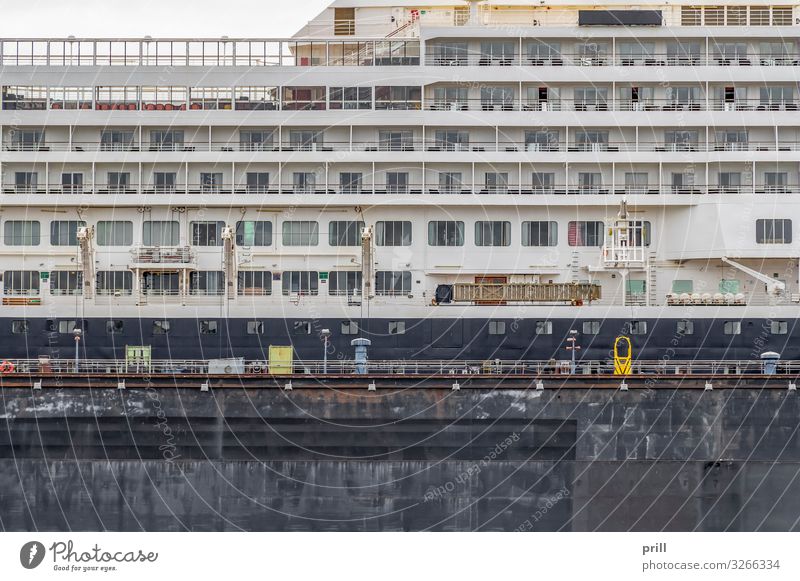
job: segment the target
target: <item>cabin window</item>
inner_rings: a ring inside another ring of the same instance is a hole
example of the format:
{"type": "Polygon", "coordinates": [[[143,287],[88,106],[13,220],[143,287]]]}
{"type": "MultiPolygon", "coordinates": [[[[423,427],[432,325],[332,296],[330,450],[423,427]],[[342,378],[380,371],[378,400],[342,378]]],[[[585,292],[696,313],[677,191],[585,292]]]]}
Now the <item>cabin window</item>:
{"type": "Polygon", "coordinates": [[[412,277],[410,271],[378,271],[376,274],[376,285],[375,290],[377,296],[397,296],[406,295],[411,292],[411,281],[412,277]]]}
{"type": "Polygon", "coordinates": [[[535,324],[535,335],[552,335],[553,331],[553,326],[551,321],[537,321],[535,324]]]}
{"type": "Polygon", "coordinates": [[[314,271],[288,271],[283,273],[282,278],[282,294],[286,296],[293,294],[316,296],[318,293],[319,273],[314,271]]]}
{"type": "Polygon", "coordinates": [[[412,242],[412,226],[410,221],[380,221],[376,223],[375,241],[377,246],[410,246],[412,242]]]}
{"type": "Polygon", "coordinates": [[[528,247],[549,247],[556,246],[558,241],[558,226],[556,221],[527,221],[522,223],[522,245],[528,247]]]}
{"type": "Polygon", "coordinates": [[[50,225],[50,241],[52,246],[78,246],[77,235],[78,229],[86,226],[86,222],[81,221],[66,220],[68,221],[52,221],[50,225]]]}
{"type": "Polygon", "coordinates": [[[106,322],[106,333],[110,335],[122,334],[124,329],[124,320],[110,320],[106,322]]]}
{"type": "Polygon", "coordinates": [[[40,223],[37,221],[29,221],[9,220],[4,223],[4,243],[8,246],[36,246],[40,244],[40,223]]]}
{"type": "Polygon", "coordinates": [[[582,333],[586,335],[595,335],[599,334],[600,328],[600,321],[584,321],[582,325],[582,333]]]}
{"type": "Polygon", "coordinates": [[[206,335],[216,335],[218,331],[218,322],[215,320],[200,320],[200,333],[206,335]]]}
{"type": "Polygon", "coordinates": [[[504,221],[479,221],[475,223],[475,242],[476,246],[509,246],[511,242],[511,226],[510,222],[504,221]]]}
{"type": "Polygon", "coordinates": [[[506,323],[503,321],[489,321],[488,328],[489,335],[506,335],[506,323]]]}
{"type": "Polygon", "coordinates": [[[643,335],[647,333],[647,321],[630,321],[628,325],[630,330],[630,335],[643,335]]]}
{"type": "Polygon", "coordinates": [[[131,246],[133,242],[133,221],[98,221],[97,226],[97,242],[98,246],[131,246]]]}
{"type": "Polygon", "coordinates": [[[792,241],[792,219],[758,219],[756,222],[756,242],[759,244],[790,244],[792,241]]]}
{"type": "Polygon", "coordinates": [[[248,321],[246,327],[246,331],[248,335],[263,335],[264,331],[264,323],[261,321],[248,321]]]}
{"type": "Polygon", "coordinates": [[[681,336],[686,335],[694,335],[694,322],[687,320],[679,320],[676,324],[676,334],[681,336]]]}
{"type": "Polygon", "coordinates": [[[13,320],[11,326],[12,334],[27,334],[29,330],[29,322],[26,320],[13,320]]]}
{"type": "Polygon", "coordinates": [[[388,325],[388,331],[389,335],[401,335],[405,334],[406,330],[406,325],[405,321],[390,321],[388,325]]]}
{"type": "Polygon", "coordinates": [[[319,243],[319,226],[317,221],[287,221],[282,223],[282,242],[284,246],[317,246],[319,243]]]}
{"type": "Polygon", "coordinates": [[[770,330],[771,334],[776,335],[784,335],[788,333],[788,321],[770,321],[770,330]]]}
{"type": "Polygon", "coordinates": [[[723,327],[723,331],[725,335],[737,335],[741,334],[741,321],[726,321],[723,327]]]}
{"type": "Polygon", "coordinates": [[[364,227],[364,222],[360,221],[331,221],[329,224],[329,242],[330,246],[361,246],[361,238],[364,227]]]}
{"type": "Polygon", "coordinates": [[[451,247],[464,245],[464,222],[460,221],[430,221],[428,224],[428,242],[429,246],[447,246],[451,247]]]}
{"type": "Polygon", "coordinates": [[[354,321],[341,321],[341,335],[357,335],[359,331],[358,323],[354,321]]]}
{"type": "Polygon", "coordinates": [[[152,327],[152,331],[154,335],[165,335],[169,334],[171,327],[171,322],[168,320],[154,320],[152,327]]]}

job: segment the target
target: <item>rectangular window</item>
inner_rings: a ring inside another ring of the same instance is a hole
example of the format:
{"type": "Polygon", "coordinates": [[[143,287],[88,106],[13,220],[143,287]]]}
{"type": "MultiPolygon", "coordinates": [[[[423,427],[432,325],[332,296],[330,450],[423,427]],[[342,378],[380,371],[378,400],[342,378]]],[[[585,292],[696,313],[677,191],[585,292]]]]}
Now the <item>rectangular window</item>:
{"type": "Polygon", "coordinates": [[[455,194],[461,194],[463,185],[462,174],[461,172],[439,172],[439,193],[452,195],[455,194]]]}
{"type": "Polygon", "coordinates": [[[174,172],[153,172],[153,182],[155,193],[162,194],[170,194],[175,192],[177,181],[177,174],[174,172]]]}
{"type": "Polygon", "coordinates": [[[321,150],[324,140],[324,132],[315,130],[291,130],[289,136],[289,141],[291,150],[300,151],[314,151],[321,150]]]}
{"type": "Polygon", "coordinates": [[[509,246],[511,242],[511,226],[510,222],[504,221],[479,221],[475,223],[475,242],[476,246],[509,246]]]}
{"type": "Polygon", "coordinates": [[[504,172],[486,172],[484,177],[485,179],[485,189],[488,194],[504,194],[508,193],[508,184],[509,182],[508,173],[504,172]]]}
{"type": "Polygon", "coordinates": [[[488,331],[489,335],[506,335],[506,323],[503,321],[489,321],[488,327],[488,331]]]}
{"type": "Polygon", "coordinates": [[[314,194],[316,187],[316,175],[311,172],[293,172],[293,192],[297,194],[314,194]]]}
{"type": "Polygon", "coordinates": [[[216,335],[218,332],[218,321],[214,320],[199,320],[200,333],[204,335],[216,335]]]}
{"type": "Polygon", "coordinates": [[[367,110],[372,109],[372,87],[329,87],[329,108],[332,110],[367,110]]]}
{"type": "Polygon", "coordinates": [[[522,245],[528,247],[547,247],[556,246],[558,242],[558,226],[556,221],[527,221],[522,223],[522,245]]]}
{"type": "Polygon", "coordinates": [[[272,273],[268,271],[241,271],[237,273],[238,287],[237,294],[240,296],[266,296],[272,294],[272,273]]]}
{"type": "Polygon", "coordinates": [[[150,133],[150,151],[182,151],[184,147],[184,132],[180,130],[152,130],[150,133]]]}
{"type": "Polygon", "coordinates": [[[260,194],[267,193],[269,189],[270,179],[270,174],[267,172],[246,172],[246,190],[248,194],[260,194]]]}
{"type": "Polygon", "coordinates": [[[470,135],[468,131],[450,130],[436,130],[434,136],[435,140],[434,145],[434,151],[469,151],[470,135]]]}
{"type": "Polygon", "coordinates": [[[553,331],[552,332],[553,327],[551,321],[536,321],[535,326],[535,335],[551,335],[553,331]]]}
{"type": "Polygon", "coordinates": [[[686,335],[694,335],[694,322],[689,320],[679,320],[676,324],[676,333],[681,336],[686,335]]]}
{"type": "Polygon", "coordinates": [[[239,246],[272,246],[272,222],[268,221],[240,221],[236,223],[236,244],[239,246]]]}
{"type": "Polygon", "coordinates": [[[62,193],[69,194],[79,194],[83,192],[83,174],[74,172],[65,172],[61,174],[61,179],[62,193]]]}
{"type": "Polygon", "coordinates": [[[672,293],[679,294],[687,293],[689,294],[693,293],[693,280],[673,280],[672,283],[672,293]]]}
{"type": "Polygon", "coordinates": [[[12,334],[27,334],[29,330],[29,322],[26,320],[13,320],[11,326],[12,334]]]}
{"type": "Polygon", "coordinates": [[[125,296],[132,295],[133,279],[133,273],[130,271],[99,271],[96,276],[96,288],[98,296],[125,296]]]}
{"type": "Polygon", "coordinates": [[[384,130],[379,132],[379,149],[382,151],[414,151],[413,131],[407,130],[398,130],[394,131],[384,130]]]}
{"type": "Polygon", "coordinates": [[[15,172],[14,175],[15,180],[14,183],[15,193],[25,194],[36,193],[38,185],[38,172],[15,172]]]}
{"type": "Polygon", "coordinates": [[[179,243],[179,237],[180,227],[178,221],[143,221],[143,245],[148,246],[177,246],[179,243]]]}
{"type": "Polygon", "coordinates": [[[318,280],[319,276],[318,272],[312,271],[288,271],[283,273],[282,278],[282,293],[285,297],[291,294],[309,295],[314,296],[318,295],[318,280]]]}
{"type": "Polygon", "coordinates": [[[3,275],[4,293],[8,296],[38,296],[40,288],[40,280],[39,271],[5,271],[3,275]]]}
{"type": "Polygon", "coordinates": [[[348,172],[343,172],[339,174],[339,178],[340,194],[347,194],[356,195],[361,193],[362,189],[363,175],[362,173],[348,172]]]}
{"type": "Polygon", "coordinates": [[[170,333],[171,327],[171,322],[168,320],[154,320],[152,326],[152,333],[155,335],[166,335],[170,333]]]}
{"type": "Polygon", "coordinates": [[[429,246],[464,246],[464,222],[460,221],[430,221],[428,224],[428,242],[429,246]]]}
{"type": "Polygon", "coordinates": [[[317,221],[285,221],[282,225],[282,244],[285,246],[317,246],[319,242],[319,226],[317,221]]]}
{"type": "Polygon", "coordinates": [[[361,237],[364,226],[364,222],[360,221],[331,221],[329,224],[329,242],[330,246],[361,246],[361,237]]]}
{"type": "Polygon", "coordinates": [[[392,195],[401,195],[409,193],[409,176],[408,172],[386,172],[386,193],[392,195]]]}
{"type": "Polygon", "coordinates": [[[741,334],[741,321],[726,321],[723,327],[723,331],[725,335],[737,335],[741,334]]]}
{"type": "Polygon", "coordinates": [[[582,334],[587,335],[595,335],[599,334],[601,321],[584,321],[582,324],[582,334]]]}
{"type": "Polygon", "coordinates": [[[107,185],[109,193],[127,193],[131,183],[130,178],[130,172],[107,172],[107,185]]]}
{"type": "Polygon", "coordinates": [[[261,321],[247,321],[246,330],[248,335],[263,335],[264,331],[264,323],[261,321]]]}
{"type": "Polygon", "coordinates": [[[388,335],[401,335],[405,334],[406,330],[406,326],[405,321],[389,321],[388,328],[388,335]]]}
{"type": "Polygon", "coordinates": [[[40,244],[40,225],[39,221],[31,221],[9,220],[4,222],[4,244],[7,246],[36,246],[40,244]]]}
{"type": "Polygon", "coordinates": [[[330,271],[329,276],[328,284],[329,295],[334,296],[352,296],[361,294],[362,280],[362,272],[338,271],[330,271]]]}
{"type": "Polygon", "coordinates": [[[375,106],[376,110],[417,110],[421,109],[421,97],[422,91],[420,86],[375,86],[375,106]]]}
{"type": "Polygon", "coordinates": [[[206,221],[202,222],[191,222],[191,244],[194,246],[222,246],[222,231],[225,226],[225,222],[221,221],[211,222],[213,221],[206,221]]]}
{"type": "Polygon", "coordinates": [[[240,151],[271,151],[273,148],[274,132],[271,130],[240,130],[239,134],[240,140],[240,151]]]}
{"type": "Polygon", "coordinates": [[[568,240],[569,246],[574,246],[597,247],[602,246],[604,239],[604,223],[599,221],[570,221],[568,225],[568,240]]]}
{"type": "Polygon", "coordinates": [[[106,333],[110,335],[115,335],[124,333],[124,320],[107,320],[106,323],[106,333]]]}
{"type": "Polygon", "coordinates": [[[774,321],[774,320],[770,322],[770,330],[771,334],[776,335],[786,335],[788,332],[788,321],[774,321]]]}
{"type": "Polygon", "coordinates": [[[221,192],[223,183],[223,173],[219,172],[200,172],[200,189],[201,193],[208,193],[215,194],[221,192]]]}
{"type": "Polygon", "coordinates": [[[790,244],[792,241],[792,219],[758,219],[756,222],[756,242],[760,244],[790,244]]]}
{"type": "Polygon", "coordinates": [[[381,296],[394,296],[407,295],[411,293],[412,281],[411,271],[378,271],[376,274],[376,295],[381,296]]]}
{"type": "Polygon", "coordinates": [[[358,323],[354,321],[341,321],[341,335],[358,335],[359,331],[358,323]]]}
{"type": "Polygon", "coordinates": [[[410,246],[412,242],[412,223],[409,221],[380,221],[376,223],[375,241],[377,246],[410,246]]]}
{"type": "Polygon", "coordinates": [[[87,328],[86,321],[70,320],[59,320],[57,328],[58,328],[58,333],[63,334],[72,334],[76,329],[80,329],[84,332],[87,328]]]}
{"type": "Polygon", "coordinates": [[[79,228],[85,227],[86,223],[82,221],[66,220],[68,221],[51,221],[50,228],[50,243],[54,246],[78,246],[77,236],[77,232],[79,228]]]}
{"type": "Polygon", "coordinates": [[[101,151],[132,151],[134,142],[134,131],[130,130],[109,130],[101,130],[101,140],[100,147],[101,151]]]}
{"type": "Polygon", "coordinates": [[[49,278],[50,284],[50,294],[54,296],[72,296],[82,294],[83,274],[79,271],[52,271],[49,278]]]}
{"type": "Polygon", "coordinates": [[[97,242],[98,246],[131,246],[133,242],[133,221],[98,221],[97,226],[97,242]]]}
{"type": "Polygon", "coordinates": [[[647,322],[634,320],[629,322],[628,325],[631,335],[643,335],[647,333],[647,322]]]}
{"type": "Polygon", "coordinates": [[[220,271],[196,271],[190,273],[190,294],[196,296],[221,296],[224,291],[224,272],[220,271]]]}

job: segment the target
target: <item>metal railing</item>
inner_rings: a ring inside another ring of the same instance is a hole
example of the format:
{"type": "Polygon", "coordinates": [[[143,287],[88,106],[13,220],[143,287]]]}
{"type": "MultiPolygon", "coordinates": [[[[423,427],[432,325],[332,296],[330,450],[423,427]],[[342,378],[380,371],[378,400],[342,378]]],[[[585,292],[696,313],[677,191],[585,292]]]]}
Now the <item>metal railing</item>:
{"type": "Polygon", "coordinates": [[[800,185],[793,184],[781,185],[766,184],[732,185],[675,185],[651,183],[645,184],[618,184],[588,185],[564,184],[541,185],[523,184],[463,184],[443,185],[414,183],[398,184],[365,184],[359,185],[342,185],[336,184],[307,186],[277,185],[253,185],[231,184],[209,185],[144,186],[140,189],[135,185],[123,187],[98,185],[68,186],[4,186],[0,192],[4,195],[169,195],[286,195],[299,196],[342,195],[528,195],[536,194],[553,195],[587,195],[630,194],[666,195],[670,194],[695,195],[759,194],[770,195],[800,193],[800,185]]]}
{"type": "Polygon", "coordinates": [[[425,62],[426,66],[444,66],[508,67],[512,66],[535,67],[555,67],[568,66],[591,67],[630,66],[658,67],[717,66],[800,66],[800,56],[794,55],[760,57],[755,55],[730,57],[719,55],[692,54],[680,55],[659,53],[636,55],[611,55],[607,54],[591,55],[564,52],[539,55],[525,52],[521,55],[516,52],[497,55],[472,53],[449,55],[436,53],[434,48],[433,54],[426,55],[425,62]]]}
{"type": "MultiPolygon", "coordinates": [[[[571,363],[566,359],[508,361],[500,360],[369,360],[366,365],[366,372],[373,376],[448,377],[467,376],[522,377],[553,376],[568,376],[571,363]]],[[[209,360],[177,360],[127,361],[119,359],[43,359],[9,359],[15,368],[13,373],[3,376],[7,378],[27,374],[99,374],[130,374],[193,375],[202,376],[209,375],[209,360]]],[[[671,376],[679,378],[689,375],[734,375],[760,375],[764,373],[764,363],[758,360],[640,360],[632,362],[632,376],[671,376]]],[[[230,363],[231,372],[219,375],[250,376],[269,375],[269,361],[232,359],[230,363]],[[243,367],[244,374],[234,372],[243,367]]],[[[576,364],[576,376],[611,376],[615,367],[612,360],[578,360],[576,364]]],[[[325,362],[314,360],[296,360],[290,364],[293,375],[322,376],[325,362]]],[[[352,360],[332,360],[327,362],[327,376],[347,376],[356,374],[357,364],[352,360]]],[[[777,375],[800,376],[800,360],[777,361],[776,369],[777,375]]],[[[215,369],[220,365],[216,362],[211,362],[215,369]]]]}

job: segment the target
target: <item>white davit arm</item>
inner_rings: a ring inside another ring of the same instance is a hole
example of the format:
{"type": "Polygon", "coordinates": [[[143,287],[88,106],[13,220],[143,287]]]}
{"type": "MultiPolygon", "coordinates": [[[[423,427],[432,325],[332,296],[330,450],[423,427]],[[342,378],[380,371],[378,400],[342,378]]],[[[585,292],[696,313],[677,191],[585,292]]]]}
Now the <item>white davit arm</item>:
{"type": "Polygon", "coordinates": [[[722,261],[745,273],[766,284],[768,293],[776,295],[783,293],[786,289],[785,283],[779,280],[766,275],[760,272],[743,265],[726,257],[722,257],[722,261]]]}

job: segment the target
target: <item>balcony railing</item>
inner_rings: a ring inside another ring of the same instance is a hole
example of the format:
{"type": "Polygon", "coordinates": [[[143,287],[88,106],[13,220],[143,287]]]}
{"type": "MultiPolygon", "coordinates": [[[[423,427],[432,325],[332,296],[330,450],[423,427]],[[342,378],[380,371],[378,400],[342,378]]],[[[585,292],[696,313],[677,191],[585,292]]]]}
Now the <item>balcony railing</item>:
{"type": "MultiPolygon", "coordinates": [[[[207,184],[180,184],[173,186],[134,185],[118,186],[101,184],[77,186],[6,186],[2,188],[2,195],[167,195],[173,196],[192,195],[294,195],[309,196],[332,195],[465,195],[528,195],[532,194],[571,195],[646,194],[650,195],[669,194],[699,195],[762,194],[800,194],[800,185],[763,184],[727,185],[715,184],[675,185],[652,183],[627,185],[623,183],[594,185],[560,184],[535,185],[529,184],[466,184],[438,185],[434,183],[373,183],[368,179],[360,184],[339,184],[293,185],[289,183],[266,185],[228,184],[211,185],[207,184]]],[[[618,176],[621,182],[625,178],[618,176]]]]}
{"type": "Polygon", "coordinates": [[[477,53],[446,55],[434,53],[426,55],[425,64],[429,66],[452,66],[503,67],[516,66],[533,67],[556,66],[606,67],[613,66],[675,67],[696,66],[800,66],[800,56],[794,55],[777,56],[765,55],[735,56],[729,57],[718,55],[692,54],[681,55],[658,53],[647,55],[590,55],[564,52],[547,55],[537,55],[529,53],[507,53],[500,56],[477,53]]]}
{"type": "Polygon", "coordinates": [[[131,253],[132,261],[137,264],[186,264],[193,263],[195,259],[194,253],[190,247],[144,246],[131,248],[131,253]]]}

